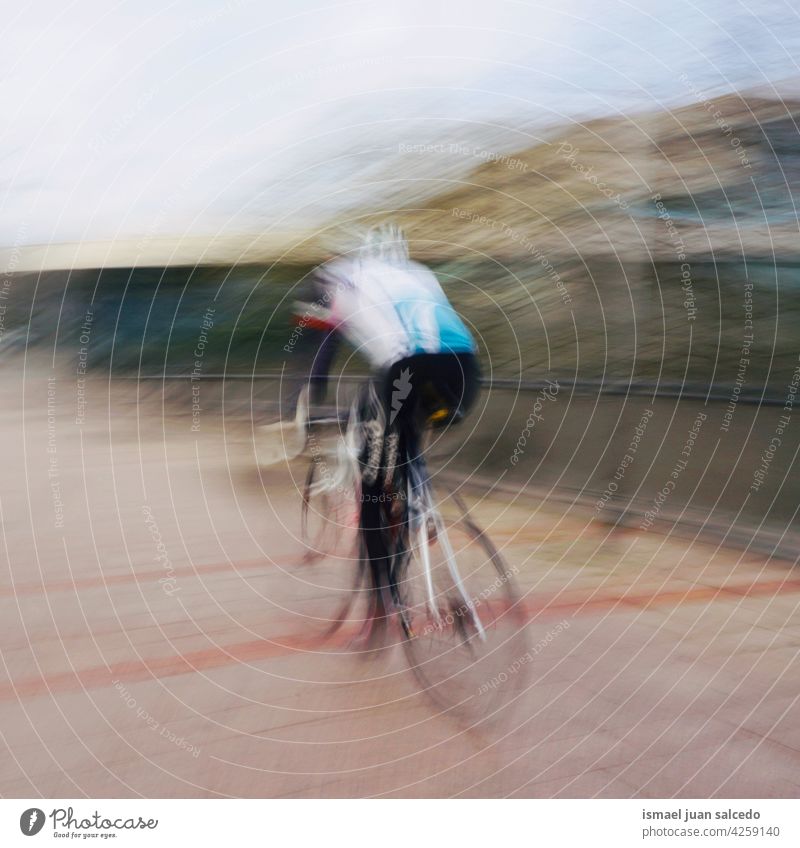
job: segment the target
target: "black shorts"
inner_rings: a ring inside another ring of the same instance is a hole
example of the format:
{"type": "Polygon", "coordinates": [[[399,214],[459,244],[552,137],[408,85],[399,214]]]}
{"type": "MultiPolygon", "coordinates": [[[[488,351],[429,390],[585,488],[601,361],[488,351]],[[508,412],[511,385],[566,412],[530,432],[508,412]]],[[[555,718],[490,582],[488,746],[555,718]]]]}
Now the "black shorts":
{"type": "Polygon", "coordinates": [[[402,430],[409,426],[418,431],[426,425],[441,426],[461,419],[473,405],[479,390],[480,372],[476,356],[470,353],[425,353],[411,356],[394,363],[383,376],[379,389],[389,427],[396,426],[402,430]]]}
{"type": "Polygon", "coordinates": [[[472,354],[439,353],[414,355],[395,362],[384,374],[377,376],[373,384],[374,391],[366,393],[361,400],[360,419],[367,424],[365,444],[360,459],[364,492],[379,491],[394,467],[398,449],[408,458],[416,457],[420,449],[420,437],[426,426],[440,427],[460,420],[472,406],[478,394],[480,373],[476,357],[472,354]],[[378,424],[377,430],[369,422],[378,424]]]}

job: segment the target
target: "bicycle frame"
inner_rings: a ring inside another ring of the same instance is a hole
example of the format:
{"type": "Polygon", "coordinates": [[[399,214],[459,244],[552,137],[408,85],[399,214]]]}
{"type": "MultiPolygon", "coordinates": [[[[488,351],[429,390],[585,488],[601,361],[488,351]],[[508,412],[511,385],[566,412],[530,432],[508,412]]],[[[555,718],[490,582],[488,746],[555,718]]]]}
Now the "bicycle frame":
{"type": "Polygon", "coordinates": [[[474,604],[465,587],[457,565],[454,552],[441,514],[434,504],[432,489],[423,457],[418,457],[408,463],[408,473],[409,533],[411,538],[416,537],[421,561],[423,565],[429,608],[437,623],[441,624],[441,616],[439,611],[433,584],[429,543],[428,525],[432,522],[445,555],[450,576],[461,597],[481,640],[486,642],[486,633],[474,604]]]}
{"type": "MultiPolygon", "coordinates": [[[[406,462],[407,473],[406,480],[410,549],[416,550],[422,564],[427,596],[427,605],[437,624],[441,624],[442,618],[437,604],[432,571],[428,528],[432,524],[442,547],[451,579],[459,594],[481,640],[486,641],[486,633],[474,604],[467,591],[457,566],[456,559],[443,519],[434,502],[433,492],[424,458],[420,455],[406,462]]],[[[359,478],[359,457],[365,442],[357,397],[350,406],[344,437],[336,448],[337,467],[333,475],[323,476],[314,489],[315,495],[338,486],[352,486],[355,493],[359,478]]],[[[306,447],[309,443],[312,424],[341,423],[339,418],[310,420],[308,413],[308,391],[306,387],[299,396],[296,425],[304,434],[306,447]]]]}

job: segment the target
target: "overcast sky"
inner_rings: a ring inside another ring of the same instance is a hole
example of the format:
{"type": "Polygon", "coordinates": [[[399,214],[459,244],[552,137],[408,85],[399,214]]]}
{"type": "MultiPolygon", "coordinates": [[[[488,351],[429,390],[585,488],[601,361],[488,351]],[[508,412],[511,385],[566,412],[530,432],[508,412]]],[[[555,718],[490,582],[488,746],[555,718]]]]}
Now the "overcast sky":
{"type": "MultiPolygon", "coordinates": [[[[542,2],[431,0],[277,3],[252,0],[160,2],[153,0],[14,3],[2,0],[0,63],[0,242],[4,245],[245,231],[260,227],[289,228],[327,216],[340,205],[365,198],[347,191],[352,175],[391,159],[400,144],[429,143],[448,133],[469,138],[492,124],[546,125],[574,118],[692,101],[692,94],[677,77],[686,72],[695,87],[714,93],[745,85],[766,85],[799,75],[800,21],[796,4],[779,0],[708,0],[691,3],[680,0],[546,0],[542,2]]],[[[506,132],[500,144],[526,146],[506,132]]],[[[367,200],[380,203],[380,187],[367,200]]]]}

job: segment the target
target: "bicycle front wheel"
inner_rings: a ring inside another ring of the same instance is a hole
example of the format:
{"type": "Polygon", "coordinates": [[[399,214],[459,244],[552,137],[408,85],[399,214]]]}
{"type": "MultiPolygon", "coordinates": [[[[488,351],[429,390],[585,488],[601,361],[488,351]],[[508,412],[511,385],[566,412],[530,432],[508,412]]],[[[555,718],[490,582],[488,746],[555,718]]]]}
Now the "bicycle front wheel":
{"type": "Polygon", "coordinates": [[[456,495],[448,496],[421,527],[410,529],[406,553],[396,575],[396,590],[405,637],[404,645],[409,664],[421,688],[441,709],[469,722],[502,718],[509,710],[528,675],[524,612],[515,585],[514,574],[498,550],[471,517],[463,501],[456,495]]]}

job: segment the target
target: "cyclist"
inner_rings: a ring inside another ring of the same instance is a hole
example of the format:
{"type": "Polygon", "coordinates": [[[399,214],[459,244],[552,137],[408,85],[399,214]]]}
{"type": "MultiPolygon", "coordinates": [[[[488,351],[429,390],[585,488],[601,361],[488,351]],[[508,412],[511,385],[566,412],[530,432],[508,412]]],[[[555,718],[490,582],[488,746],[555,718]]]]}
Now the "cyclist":
{"type": "Polygon", "coordinates": [[[306,307],[298,325],[316,330],[321,335],[309,374],[312,400],[319,404],[324,398],[331,365],[342,338],[369,361],[373,377],[370,398],[360,411],[368,437],[361,460],[362,474],[360,530],[372,580],[371,608],[363,636],[364,643],[373,642],[384,633],[390,576],[381,529],[382,494],[401,440],[406,457],[413,459],[421,449],[420,434],[426,425],[441,426],[461,419],[475,400],[478,390],[479,372],[474,339],[453,308],[431,270],[409,258],[406,240],[397,226],[385,225],[369,230],[364,245],[352,254],[324,262],[311,277],[313,300],[306,307]]]}

